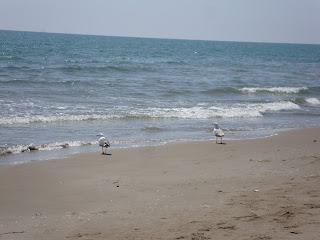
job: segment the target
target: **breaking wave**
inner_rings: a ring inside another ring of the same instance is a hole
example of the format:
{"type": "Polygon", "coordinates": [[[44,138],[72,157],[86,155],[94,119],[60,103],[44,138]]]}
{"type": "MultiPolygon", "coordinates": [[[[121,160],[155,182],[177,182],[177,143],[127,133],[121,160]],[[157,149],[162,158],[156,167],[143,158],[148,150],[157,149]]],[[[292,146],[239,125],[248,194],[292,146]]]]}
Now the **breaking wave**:
{"type": "Polygon", "coordinates": [[[66,122],[87,121],[102,120],[106,120],[118,118],[122,118],[119,115],[119,117],[115,115],[101,115],[93,114],[91,115],[74,115],[44,116],[39,115],[35,116],[19,117],[10,117],[0,118],[0,125],[9,125],[20,124],[41,123],[45,123],[66,122]]]}
{"type": "Polygon", "coordinates": [[[320,101],[316,98],[296,98],[289,101],[293,101],[291,102],[302,105],[308,105],[315,106],[320,105],[320,101]]]}
{"type": "MultiPolygon", "coordinates": [[[[285,110],[300,109],[299,105],[290,101],[278,101],[280,102],[264,103],[238,104],[230,106],[221,107],[211,106],[213,107],[199,106],[187,108],[180,107],[170,108],[161,108],[151,107],[144,109],[127,108],[124,112],[115,114],[99,115],[100,114],[77,115],[67,115],[69,114],[54,116],[40,116],[18,117],[8,117],[0,118],[0,125],[30,124],[31,123],[45,123],[85,121],[96,121],[118,119],[143,118],[161,118],[165,119],[169,118],[182,119],[203,119],[226,118],[247,118],[262,117],[264,112],[275,112],[285,110]]],[[[309,99],[313,104],[317,104],[316,99],[309,99]]]]}
{"type": "Polygon", "coordinates": [[[45,144],[39,145],[30,144],[28,145],[18,145],[7,147],[1,147],[0,150],[0,155],[13,154],[28,152],[36,151],[51,150],[66,148],[78,147],[82,146],[86,146],[90,145],[97,144],[97,141],[90,142],[76,141],[73,141],[69,142],[58,142],[45,144]]]}
{"type": "Polygon", "coordinates": [[[308,104],[315,105],[320,105],[320,101],[316,98],[307,98],[306,101],[308,104]]]}
{"type": "Polygon", "coordinates": [[[247,87],[239,89],[240,91],[250,93],[264,92],[279,93],[285,93],[287,94],[298,93],[302,91],[308,90],[308,88],[306,87],[255,87],[247,87]]]}
{"type": "MultiPolygon", "coordinates": [[[[38,145],[31,144],[25,145],[18,145],[7,147],[0,147],[0,156],[2,156],[14,154],[27,153],[41,151],[46,151],[62,149],[79,147],[95,145],[98,147],[98,141],[70,141],[66,142],[59,142],[49,143],[38,145]]],[[[128,143],[132,147],[138,146],[142,146],[145,144],[155,143],[156,144],[164,144],[171,141],[176,141],[172,139],[150,139],[148,140],[120,140],[110,141],[112,145],[114,144],[119,146],[123,145],[125,147],[128,143]]]]}
{"type": "Polygon", "coordinates": [[[300,109],[298,105],[289,101],[281,101],[274,103],[267,103],[245,104],[241,104],[229,108],[217,107],[208,107],[210,108],[202,107],[183,108],[163,109],[157,108],[149,109],[146,115],[153,118],[171,118],[194,119],[204,119],[227,118],[249,118],[262,117],[264,112],[274,112],[283,110],[300,109]]]}

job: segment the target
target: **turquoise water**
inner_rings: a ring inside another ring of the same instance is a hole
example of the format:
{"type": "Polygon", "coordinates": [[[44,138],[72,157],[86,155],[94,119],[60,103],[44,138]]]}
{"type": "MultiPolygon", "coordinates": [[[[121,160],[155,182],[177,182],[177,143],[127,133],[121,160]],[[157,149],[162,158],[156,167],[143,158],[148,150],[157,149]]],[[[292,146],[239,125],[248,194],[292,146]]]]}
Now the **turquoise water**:
{"type": "Polygon", "coordinates": [[[103,132],[111,142],[113,148],[162,144],[174,141],[205,140],[212,139],[213,121],[218,122],[224,130],[228,139],[252,138],[269,136],[280,130],[319,125],[320,121],[320,45],[223,42],[134,38],[0,31],[0,147],[2,153],[11,152],[0,157],[0,164],[7,164],[58,157],[68,153],[87,151],[99,151],[97,134],[103,132]],[[40,149],[35,153],[21,152],[32,144],[40,149]],[[69,149],[64,149],[61,145],[69,143],[69,149]]]}

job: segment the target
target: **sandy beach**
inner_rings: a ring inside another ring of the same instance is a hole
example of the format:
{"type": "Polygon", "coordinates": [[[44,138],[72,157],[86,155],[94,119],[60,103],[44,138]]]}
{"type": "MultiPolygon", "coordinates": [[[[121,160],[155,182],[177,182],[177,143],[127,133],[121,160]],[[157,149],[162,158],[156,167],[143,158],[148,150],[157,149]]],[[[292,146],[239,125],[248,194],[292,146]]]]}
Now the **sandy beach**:
{"type": "Polygon", "coordinates": [[[99,239],[269,239],[320,239],[320,127],[282,132],[270,138],[246,140],[224,140],[224,144],[217,144],[213,141],[173,143],[162,146],[109,150],[107,155],[101,155],[101,152],[73,155],[68,158],[0,167],[0,240],[19,239],[45,240],[54,239],[80,240],[99,239]]]}

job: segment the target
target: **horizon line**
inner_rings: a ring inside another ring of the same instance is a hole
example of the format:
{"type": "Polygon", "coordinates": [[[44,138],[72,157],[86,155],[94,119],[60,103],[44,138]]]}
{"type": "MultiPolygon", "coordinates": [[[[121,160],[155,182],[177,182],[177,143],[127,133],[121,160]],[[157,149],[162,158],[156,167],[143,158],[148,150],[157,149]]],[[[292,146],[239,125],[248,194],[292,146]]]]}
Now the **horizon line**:
{"type": "Polygon", "coordinates": [[[84,33],[76,33],[56,32],[38,31],[24,30],[20,30],[4,29],[0,29],[0,31],[24,32],[35,33],[59,34],[73,35],[90,36],[110,37],[131,38],[137,38],[152,39],[173,40],[195,41],[202,41],[223,42],[228,42],[249,43],[255,43],[276,44],[287,44],[308,45],[320,45],[320,41],[319,43],[311,43],[291,42],[282,42],[262,41],[258,41],[238,40],[223,40],[203,39],[173,38],[164,37],[138,36],[115,35],[94,34],[84,33]]]}

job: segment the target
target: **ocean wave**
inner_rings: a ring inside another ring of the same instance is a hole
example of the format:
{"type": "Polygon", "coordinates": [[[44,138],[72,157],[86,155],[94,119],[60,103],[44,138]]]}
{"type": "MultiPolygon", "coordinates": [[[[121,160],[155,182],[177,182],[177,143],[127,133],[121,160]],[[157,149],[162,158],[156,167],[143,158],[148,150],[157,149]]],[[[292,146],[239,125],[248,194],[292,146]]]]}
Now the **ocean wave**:
{"type": "Polygon", "coordinates": [[[316,98],[308,98],[307,97],[306,102],[312,105],[320,105],[320,101],[316,98]]]}
{"type": "Polygon", "coordinates": [[[204,107],[180,108],[165,109],[155,108],[149,109],[145,112],[146,116],[153,118],[171,118],[194,119],[204,119],[227,118],[251,118],[262,117],[263,113],[270,112],[275,112],[283,110],[301,109],[298,105],[292,102],[288,101],[279,101],[281,102],[267,103],[243,104],[239,104],[234,106],[228,107],[210,107],[208,108],[204,107]]]}
{"type": "Polygon", "coordinates": [[[220,107],[213,106],[209,107],[200,105],[195,107],[185,108],[181,107],[167,108],[161,108],[151,107],[143,109],[128,108],[124,108],[122,113],[114,114],[99,114],[77,115],[40,116],[18,117],[8,117],[0,118],[0,125],[13,125],[20,124],[41,123],[72,122],[106,120],[121,119],[144,118],[151,118],[164,119],[168,118],[185,119],[203,119],[226,118],[247,118],[262,117],[264,112],[275,112],[285,110],[300,109],[299,105],[290,101],[278,101],[280,102],[264,103],[238,104],[230,106],[220,107]]]}
{"type": "Polygon", "coordinates": [[[252,93],[263,92],[280,93],[284,93],[288,94],[293,93],[298,93],[301,91],[308,90],[308,88],[306,87],[247,87],[239,89],[240,91],[245,92],[252,93]]]}
{"type": "Polygon", "coordinates": [[[15,117],[8,117],[0,118],[0,125],[14,125],[21,124],[40,123],[45,123],[66,122],[72,122],[102,120],[108,120],[112,119],[121,118],[121,116],[113,115],[101,115],[94,114],[90,115],[73,115],[45,116],[15,117]]]}
{"type": "Polygon", "coordinates": [[[85,146],[96,144],[99,142],[95,141],[90,142],[80,141],[70,141],[68,142],[57,142],[39,145],[30,144],[28,145],[18,145],[7,147],[1,147],[0,150],[0,155],[15,154],[29,152],[35,151],[52,150],[59,149],[76,147],[85,146]]]}
{"type": "Polygon", "coordinates": [[[316,98],[296,98],[289,101],[293,101],[291,102],[302,105],[311,105],[315,106],[320,105],[320,101],[316,98]]]}
{"type": "MultiPolygon", "coordinates": [[[[0,156],[15,154],[26,153],[41,151],[46,151],[63,149],[95,145],[97,146],[97,151],[100,149],[98,143],[98,141],[67,141],[65,142],[57,142],[49,143],[38,145],[31,144],[25,145],[18,145],[7,147],[0,147],[0,156]]],[[[111,145],[118,145],[118,147],[126,147],[126,145],[130,145],[131,147],[140,146],[146,144],[154,143],[159,144],[164,144],[171,141],[176,141],[173,139],[150,139],[146,140],[116,140],[110,141],[111,145]]]]}
{"type": "Polygon", "coordinates": [[[202,92],[202,93],[207,95],[224,94],[233,94],[238,93],[238,90],[234,88],[228,87],[224,87],[226,88],[219,88],[209,89],[202,92]]]}

